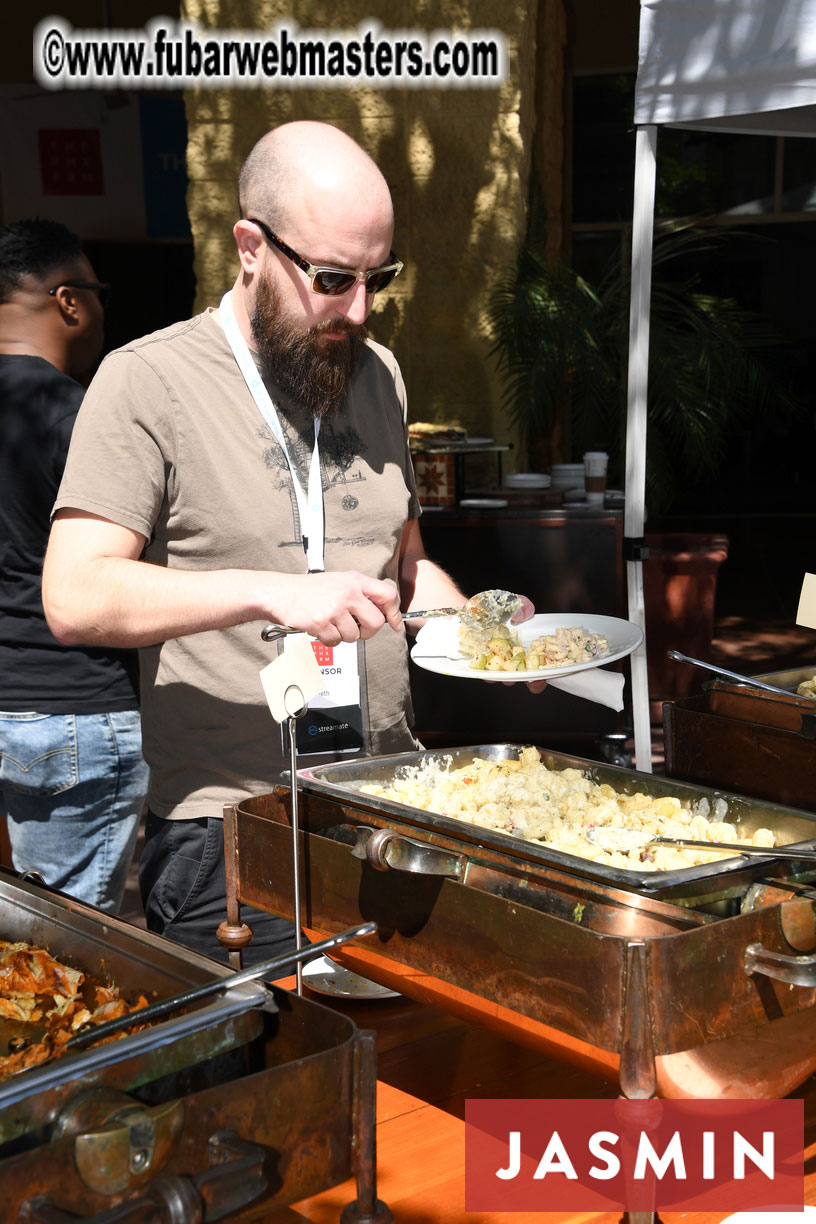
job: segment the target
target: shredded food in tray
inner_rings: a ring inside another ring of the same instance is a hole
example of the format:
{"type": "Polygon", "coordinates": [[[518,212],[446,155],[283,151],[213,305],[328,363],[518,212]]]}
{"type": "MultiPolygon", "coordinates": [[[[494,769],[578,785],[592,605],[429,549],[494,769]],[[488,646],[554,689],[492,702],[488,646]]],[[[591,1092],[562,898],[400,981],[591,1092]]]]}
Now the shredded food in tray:
{"type": "MultiPolygon", "coordinates": [[[[148,999],[142,994],[133,1006],[121,998],[117,986],[91,985],[82,972],[59,961],[44,949],[24,942],[13,943],[0,940],[0,1022],[13,1032],[7,1043],[10,1051],[0,1057],[0,1080],[59,1056],[69,1039],[86,1024],[98,1025],[148,1005],[148,999]]],[[[104,1042],[117,1040],[119,1035],[112,1035],[104,1042]]],[[[138,1026],[134,1024],[128,1032],[136,1031],[138,1026]]]]}
{"type": "Polygon", "coordinates": [[[521,642],[518,633],[505,624],[486,630],[474,630],[461,626],[459,632],[459,644],[461,652],[470,659],[470,667],[476,670],[499,671],[533,671],[584,663],[608,653],[608,642],[603,636],[591,633],[580,627],[558,627],[553,633],[534,639],[526,649],[521,642]]]}
{"type": "Polygon", "coordinates": [[[816,674],[810,678],[800,683],[797,688],[797,695],[803,696],[816,699],[816,674]]]}
{"type": "Polygon", "coordinates": [[[773,847],[775,838],[769,829],[760,829],[747,838],[734,825],[717,818],[728,809],[723,800],[715,801],[714,813],[706,800],[692,808],[684,807],[679,798],[621,794],[607,784],[595,784],[578,769],[550,770],[541,762],[536,748],[523,748],[517,760],[493,761],[476,757],[468,765],[453,769],[450,760],[431,759],[419,765],[403,767],[388,785],[369,782],[360,788],[363,792],[518,837],[606,865],[638,871],[669,871],[730,857],[735,853],[649,844],[627,851],[608,851],[586,840],[585,833],[592,825],[641,829],[645,836],[657,835],[713,841],[743,841],[748,845],[773,847]]]}

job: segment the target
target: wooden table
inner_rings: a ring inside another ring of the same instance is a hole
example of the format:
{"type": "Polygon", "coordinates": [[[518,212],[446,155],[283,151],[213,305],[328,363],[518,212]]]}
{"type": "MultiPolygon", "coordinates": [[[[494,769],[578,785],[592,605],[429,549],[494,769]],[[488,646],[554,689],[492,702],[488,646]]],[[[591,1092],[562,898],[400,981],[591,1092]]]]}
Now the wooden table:
{"type": "MultiPolygon", "coordinates": [[[[530,1224],[545,1217],[549,1224],[620,1224],[619,1212],[549,1213],[466,1213],[464,1192],[465,1100],[476,1097],[587,1098],[616,1098],[618,1087],[431,1007],[403,998],[348,1002],[309,993],[311,997],[352,1017],[359,1027],[376,1031],[378,1051],[377,1140],[378,1150],[378,1197],[388,1204],[397,1224],[530,1224]]],[[[351,1180],[273,1215],[256,1217],[272,1224],[337,1224],[343,1207],[356,1196],[351,1180]]],[[[816,1206],[816,1079],[814,1075],[794,1096],[805,1098],[805,1202],[816,1206]]],[[[661,1212],[661,1224],[720,1224],[729,1212],[661,1212]]]]}

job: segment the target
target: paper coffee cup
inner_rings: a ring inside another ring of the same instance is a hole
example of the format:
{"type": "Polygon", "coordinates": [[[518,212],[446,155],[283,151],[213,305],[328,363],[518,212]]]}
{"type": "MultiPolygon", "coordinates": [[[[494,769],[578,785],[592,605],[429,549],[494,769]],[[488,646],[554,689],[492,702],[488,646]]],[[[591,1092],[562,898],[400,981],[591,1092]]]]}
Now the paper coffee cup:
{"type": "Polygon", "coordinates": [[[604,499],[608,458],[607,452],[585,452],[584,457],[584,465],[586,497],[588,503],[602,503],[604,499]]]}

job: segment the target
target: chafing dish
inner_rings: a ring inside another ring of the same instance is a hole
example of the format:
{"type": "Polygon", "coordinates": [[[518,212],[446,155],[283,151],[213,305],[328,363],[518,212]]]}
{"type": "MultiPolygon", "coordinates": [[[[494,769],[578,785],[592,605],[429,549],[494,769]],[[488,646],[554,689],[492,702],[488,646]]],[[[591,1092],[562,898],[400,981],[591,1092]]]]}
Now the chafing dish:
{"type": "Polygon", "coordinates": [[[667,774],[708,786],[724,787],[758,798],[772,798],[811,811],[816,811],[816,701],[796,695],[796,685],[814,675],[815,667],[768,674],[759,678],[789,690],[791,696],[777,695],[719,680],[708,683],[701,694],[663,705],[667,774]]]}
{"type": "MultiPolygon", "coordinates": [[[[277,1208],[357,1175],[358,1201],[347,1209],[349,1219],[389,1219],[388,1210],[376,1202],[373,1157],[373,1105],[376,1077],[374,1044],[346,1018],[288,992],[253,982],[227,988],[221,996],[148,1028],[20,1073],[0,1083],[0,1177],[3,1187],[2,1219],[22,1224],[49,1224],[76,1219],[106,1219],[115,1207],[118,1221],[195,1224],[203,1219],[230,1219],[250,1202],[277,1208]]],[[[0,873],[0,934],[9,940],[33,943],[95,978],[115,983],[125,997],[161,998],[229,974],[228,967],[4,871],[0,873]]]]}
{"type": "MultiPolygon", "coordinates": [[[[707,865],[660,873],[619,870],[359,792],[363,781],[389,780],[397,769],[437,756],[462,765],[476,755],[502,759],[518,755],[518,745],[496,744],[322,766],[299,773],[303,919],[316,932],[333,932],[361,919],[378,921],[379,933],[372,945],[338,952],[341,963],[415,998],[430,1000],[607,1074],[618,1075],[623,1092],[631,1096],[779,1095],[789,1091],[816,1069],[816,939],[814,862],[732,857],[707,865]]],[[[292,916],[291,850],[289,791],[280,789],[225,808],[229,895],[235,923],[239,901],[292,916]]],[[[576,767],[615,789],[727,802],[729,819],[745,830],[771,826],[781,841],[812,850],[816,833],[815,817],[800,811],[546,751],[541,754],[548,768],[576,767]]]]}

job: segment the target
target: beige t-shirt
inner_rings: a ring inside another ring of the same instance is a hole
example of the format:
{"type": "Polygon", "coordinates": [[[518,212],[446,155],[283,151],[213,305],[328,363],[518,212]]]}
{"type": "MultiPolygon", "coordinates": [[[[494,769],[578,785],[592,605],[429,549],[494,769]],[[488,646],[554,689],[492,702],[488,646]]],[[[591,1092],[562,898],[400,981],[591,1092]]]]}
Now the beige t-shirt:
{"type": "MultiPolygon", "coordinates": [[[[140,339],[108,356],[87,391],[76,424],[55,509],[70,507],[96,514],[146,536],[145,561],[186,571],[244,568],[299,573],[306,571],[296,500],[287,461],[246,387],[214,311],[140,339]]],[[[289,764],[282,751],[280,729],[268,712],[258,674],[276,652],[260,639],[261,622],[190,635],[140,650],[144,755],[151,768],[150,806],[158,815],[185,818],[221,815],[223,803],[269,790],[289,764]]],[[[323,420],[319,440],[324,493],[326,570],[355,569],[379,578],[397,579],[399,546],[405,522],[420,514],[408,446],[404,387],[396,361],[384,347],[368,342],[341,413],[323,420]]],[[[414,749],[405,638],[387,626],[365,645],[371,750],[376,753],[414,749]]],[[[276,388],[268,387],[278,409],[299,415],[276,388]]]]}

